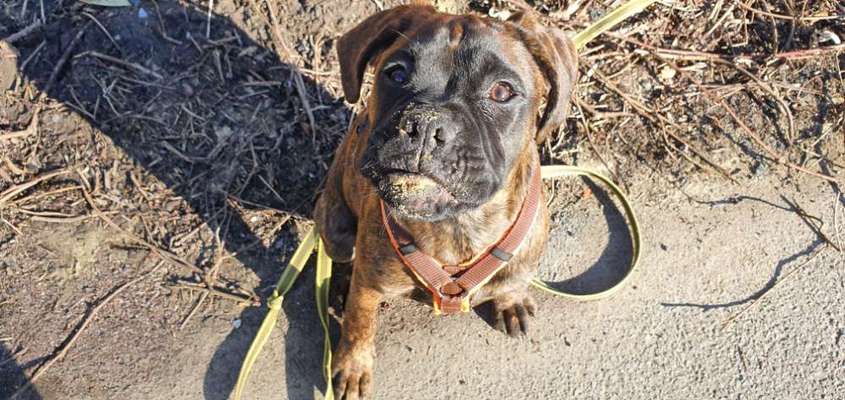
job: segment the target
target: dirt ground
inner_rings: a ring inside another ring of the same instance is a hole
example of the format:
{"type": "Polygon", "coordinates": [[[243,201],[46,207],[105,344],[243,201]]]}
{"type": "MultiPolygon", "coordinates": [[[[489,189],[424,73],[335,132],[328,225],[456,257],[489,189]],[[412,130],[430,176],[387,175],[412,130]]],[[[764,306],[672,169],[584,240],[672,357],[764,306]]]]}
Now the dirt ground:
{"type": "MultiPolygon", "coordinates": [[[[266,309],[263,304],[308,222],[314,195],[356,107],[343,102],[333,41],[367,15],[398,1],[284,0],[132,0],[130,7],[102,8],[71,0],[8,0],[0,4],[0,270],[0,399],[9,398],[32,379],[35,386],[20,392],[20,399],[228,399],[241,361],[266,309]]],[[[629,287],[611,299],[577,304],[538,293],[540,312],[527,339],[510,340],[487,326],[485,312],[446,318],[433,317],[428,307],[404,299],[384,303],[378,339],[377,387],[379,398],[614,398],[845,399],[845,274],[843,239],[845,140],[845,6],[835,1],[683,1],[659,4],[591,43],[581,54],[581,77],[567,126],[541,148],[544,162],[585,165],[605,170],[627,189],[643,224],[642,266],[629,287]]],[[[591,290],[612,283],[631,251],[623,220],[602,190],[573,179],[546,186],[554,214],[553,234],[542,263],[542,275],[574,290],[591,290]]],[[[313,398],[323,389],[318,365],[323,342],[313,305],[313,276],[305,275],[286,300],[283,314],[252,379],[246,398],[313,398]]],[[[548,23],[578,32],[619,1],[529,1],[548,23]]],[[[505,15],[509,3],[438,1],[444,10],[505,15]]],[[[338,275],[333,304],[340,309],[344,280],[338,275]]]]}

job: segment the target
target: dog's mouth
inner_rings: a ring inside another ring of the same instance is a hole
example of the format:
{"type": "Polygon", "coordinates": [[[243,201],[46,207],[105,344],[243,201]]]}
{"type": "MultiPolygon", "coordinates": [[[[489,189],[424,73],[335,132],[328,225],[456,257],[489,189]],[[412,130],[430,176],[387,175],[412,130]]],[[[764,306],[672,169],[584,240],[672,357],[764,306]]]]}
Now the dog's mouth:
{"type": "Polygon", "coordinates": [[[380,196],[392,211],[411,218],[429,220],[438,219],[458,205],[458,201],[445,185],[436,179],[419,173],[402,170],[391,169],[381,173],[376,183],[380,196]]]}

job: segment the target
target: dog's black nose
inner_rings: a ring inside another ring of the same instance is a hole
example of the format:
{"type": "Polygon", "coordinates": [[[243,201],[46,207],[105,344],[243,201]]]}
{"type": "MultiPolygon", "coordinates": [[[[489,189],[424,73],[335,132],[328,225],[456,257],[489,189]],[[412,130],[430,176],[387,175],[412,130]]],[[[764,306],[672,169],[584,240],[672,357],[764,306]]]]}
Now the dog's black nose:
{"type": "Polygon", "coordinates": [[[446,145],[455,139],[459,131],[458,124],[446,113],[426,107],[409,112],[404,116],[403,121],[399,130],[400,135],[407,135],[413,141],[420,145],[425,153],[431,151],[435,148],[446,145]]]}
{"type": "Polygon", "coordinates": [[[433,126],[429,128],[433,139],[439,144],[443,144],[454,140],[457,135],[458,130],[455,123],[452,121],[448,121],[444,118],[440,118],[432,124],[433,126]]]}

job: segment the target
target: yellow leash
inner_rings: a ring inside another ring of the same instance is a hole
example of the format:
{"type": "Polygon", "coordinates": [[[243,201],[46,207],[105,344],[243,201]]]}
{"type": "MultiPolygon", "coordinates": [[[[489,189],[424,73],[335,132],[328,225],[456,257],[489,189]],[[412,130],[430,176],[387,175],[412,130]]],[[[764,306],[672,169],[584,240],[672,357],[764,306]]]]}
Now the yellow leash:
{"type": "Polygon", "coordinates": [[[658,0],[630,0],[604,16],[584,30],[576,34],[572,39],[576,49],[580,50],[584,45],[602,33],[606,31],[625,19],[641,11],[658,0]]]}
{"type": "Polygon", "coordinates": [[[243,390],[257,358],[275,326],[282,307],[284,297],[293,285],[316,247],[317,252],[316,275],[315,280],[316,304],[324,335],[323,362],[323,371],[327,384],[327,391],[324,399],[333,400],[333,393],[331,385],[331,359],[332,355],[329,328],[328,303],[332,262],[325,250],[316,228],[312,226],[294,253],[287,267],[282,274],[268,302],[268,311],[249,349],[242,365],[234,391],[234,398],[238,400],[242,398],[243,390]]]}
{"type": "Polygon", "coordinates": [[[536,278],[532,281],[532,285],[544,291],[557,296],[579,301],[589,301],[605,298],[613,294],[625,285],[636,268],[639,258],[641,243],[639,224],[632,207],[624,193],[612,180],[601,174],[591,170],[574,166],[564,166],[554,165],[540,167],[543,180],[565,176],[585,176],[600,181],[610,188],[612,193],[619,199],[626,217],[631,238],[632,250],[632,257],[628,268],[622,278],[612,286],[602,291],[586,294],[577,294],[569,293],[553,288],[551,283],[536,278]]]}
{"type": "MultiPolygon", "coordinates": [[[[326,384],[324,399],[334,400],[332,383],[331,362],[332,355],[329,331],[328,301],[332,263],[325,250],[316,228],[312,227],[294,253],[287,267],[283,272],[272,295],[268,300],[268,311],[248,351],[241,368],[234,391],[234,400],[240,400],[255,362],[275,326],[282,308],[283,299],[302,271],[311,254],[316,250],[317,254],[315,288],[317,309],[324,335],[323,361],[322,369],[326,384]]],[[[604,298],[618,291],[629,279],[636,268],[640,253],[641,243],[639,226],[632,207],[624,193],[613,181],[599,173],[588,169],[572,166],[541,166],[541,175],[545,179],[567,176],[584,176],[600,181],[608,186],[621,203],[627,219],[632,242],[632,258],[627,271],[619,281],[608,289],[598,292],[586,294],[573,294],[554,289],[551,283],[536,278],[531,285],[554,295],[580,301],[594,300],[604,298]]],[[[608,14],[573,38],[574,45],[579,49],[590,40],[630,16],[642,10],[657,0],[631,0],[608,14]]]]}

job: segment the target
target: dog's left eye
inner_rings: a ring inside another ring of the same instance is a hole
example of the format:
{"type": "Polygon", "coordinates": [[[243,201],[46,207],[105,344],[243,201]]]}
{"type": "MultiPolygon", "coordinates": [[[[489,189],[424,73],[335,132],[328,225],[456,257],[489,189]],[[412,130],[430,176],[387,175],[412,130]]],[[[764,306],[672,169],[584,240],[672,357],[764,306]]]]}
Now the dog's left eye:
{"type": "Polygon", "coordinates": [[[408,79],[408,75],[406,69],[400,65],[396,65],[391,67],[384,71],[387,77],[391,80],[396,83],[401,84],[405,83],[408,79]]]}
{"type": "Polygon", "coordinates": [[[493,85],[488,94],[489,98],[497,102],[502,103],[506,102],[515,96],[512,86],[506,82],[500,81],[493,85]]]}

